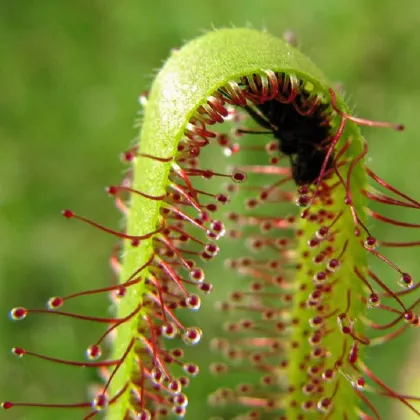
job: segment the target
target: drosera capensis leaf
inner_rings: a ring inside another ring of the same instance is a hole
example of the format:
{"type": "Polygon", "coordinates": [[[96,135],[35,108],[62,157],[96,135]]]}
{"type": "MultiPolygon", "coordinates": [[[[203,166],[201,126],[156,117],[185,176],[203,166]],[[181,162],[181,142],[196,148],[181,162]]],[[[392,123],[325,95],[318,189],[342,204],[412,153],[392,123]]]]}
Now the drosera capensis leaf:
{"type": "MultiPolygon", "coordinates": [[[[310,60],[283,41],[267,33],[246,29],[224,30],[210,32],[205,36],[192,41],[179,50],[174,52],[157,76],[152,86],[148,99],[140,136],[140,152],[160,157],[174,156],[178,145],[191,118],[198,107],[207,101],[207,97],[231,81],[237,80],[240,76],[263,72],[267,69],[283,72],[298,71],[300,76],[319,84],[327,91],[327,83],[322,74],[310,60]]],[[[145,158],[138,157],[135,164],[133,184],[135,189],[152,194],[161,194],[166,189],[171,162],[164,163],[145,158]]],[[[128,231],[143,234],[156,228],[160,203],[153,201],[153,210],[149,210],[151,202],[139,196],[132,196],[127,225],[128,231]]],[[[126,247],[122,275],[122,279],[128,278],[135,269],[145,263],[153,251],[150,241],[142,244],[143,255],[139,248],[126,247]]],[[[131,326],[128,322],[119,331],[116,339],[114,354],[121,354],[138,321],[134,318],[131,326]]],[[[112,388],[115,392],[124,385],[131,367],[129,359],[122,366],[114,378],[112,388]]],[[[143,292],[139,291],[132,298],[128,296],[120,303],[119,314],[125,315],[131,312],[138,303],[138,297],[143,292]]],[[[125,409],[123,404],[118,414],[119,402],[111,408],[110,413],[120,415],[125,409]]],[[[356,127],[356,135],[360,136],[356,127]]]]}
{"type": "MultiPolygon", "coordinates": [[[[146,100],[139,144],[123,155],[133,166],[120,185],[107,188],[127,220],[124,232],[113,232],[67,209],[63,216],[82,220],[123,240],[121,258],[112,255],[113,270],[119,275],[120,284],[64,297],[51,297],[48,311],[16,308],[11,313],[13,319],[22,319],[32,312],[49,312],[72,317],[60,309],[66,300],[92,293],[110,292],[115,302],[115,316],[104,320],[82,315],[83,319],[110,324],[105,334],[87,349],[91,365],[99,368],[106,385],[97,390],[92,402],[77,404],[73,407],[92,407],[84,419],[103,412],[107,419],[158,419],[173,415],[187,418],[189,389],[208,374],[192,360],[184,360],[184,348],[199,343],[202,334],[208,334],[200,316],[186,318],[197,325],[186,325],[181,312],[199,310],[201,296],[223,286],[217,278],[207,278],[204,262],[218,259],[219,245],[231,248],[222,237],[240,241],[244,256],[225,261],[230,282],[242,277],[237,290],[217,306],[229,321],[224,334],[213,339],[212,348],[223,353],[210,368],[213,375],[221,375],[218,389],[198,403],[207,417],[253,419],[377,419],[381,416],[368,397],[372,392],[400,402],[415,415],[420,415],[410,403],[416,398],[387,386],[368,369],[363,349],[390,340],[412,326],[420,326],[414,303],[404,301],[419,291],[410,274],[396,266],[382,248],[403,247],[410,251],[417,243],[384,243],[368,231],[372,221],[413,228],[417,225],[391,219],[368,209],[371,202],[420,210],[420,203],[392,187],[364,165],[368,146],[359,129],[364,125],[402,130],[402,126],[365,120],[351,116],[349,108],[316,66],[309,59],[287,43],[267,33],[249,29],[222,29],[205,34],[173,52],[155,79],[146,100]],[[389,266],[391,282],[379,278],[367,262],[371,256],[389,266]],[[373,310],[390,314],[392,320],[382,326],[368,319],[373,310]],[[216,162],[205,159],[206,148],[223,149],[225,156],[216,162]],[[100,360],[104,338],[112,336],[110,360],[100,360]],[[246,374],[247,384],[238,379],[235,388],[224,386],[223,374],[229,384],[246,374]],[[213,192],[224,181],[230,182],[227,193],[213,192]],[[243,125],[250,120],[269,134],[243,125]],[[222,204],[226,210],[228,214],[216,212],[222,204]]],[[[15,347],[14,354],[40,356],[15,347]]],[[[3,408],[26,404],[5,402],[3,408]]]]}

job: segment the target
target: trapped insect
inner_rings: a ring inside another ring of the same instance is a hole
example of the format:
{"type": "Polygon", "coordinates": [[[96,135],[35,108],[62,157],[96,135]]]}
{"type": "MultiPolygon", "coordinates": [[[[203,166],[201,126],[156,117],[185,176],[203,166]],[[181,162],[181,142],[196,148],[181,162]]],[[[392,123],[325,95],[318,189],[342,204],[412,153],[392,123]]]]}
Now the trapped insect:
{"type": "MultiPolygon", "coordinates": [[[[331,137],[330,132],[331,128],[332,108],[321,101],[319,97],[312,94],[305,83],[287,74],[279,74],[279,81],[282,85],[281,93],[277,92],[276,96],[270,100],[260,103],[248,104],[243,107],[257,124],[268,130],[267,132],[253,132],[259,134],[272,134],[278,142],[280,152],[289,157],[292,170],[292,176],[297,185],[311,184],[318,179],[325,159],[326,159],[331,137]]],[[[333,156],[329,156],[325,166],[328,171],[332,166],[333,156]]],[[[243,81],[244,88],[249,88],[249,78],[243,81]]],[[[253,83],[257,83],[259,79],[256,74],[253,83]]],[[[253,131],[242,130],[245,132],[252,134],[253,131]]]]}

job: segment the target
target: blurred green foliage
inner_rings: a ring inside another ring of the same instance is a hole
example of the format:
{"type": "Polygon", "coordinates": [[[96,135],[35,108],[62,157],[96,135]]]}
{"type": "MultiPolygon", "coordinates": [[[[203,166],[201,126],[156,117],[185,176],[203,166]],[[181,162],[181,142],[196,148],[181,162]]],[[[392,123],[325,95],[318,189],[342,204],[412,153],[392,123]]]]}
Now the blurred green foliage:
{"type": "MultiPolygon", "coordinates": [[[[150,2],[142,0],[101,1],[97,0],[2,0],[0,4],[0,49],[1,53],[0,138],[0,400],[71,402],[85,399],[87,386],[97,376],[94,371],[65,367],[31,359],[15,360],[8,351],[15,344],[52,356],[83,360],[83,351],[98,335],[98,329],[62,319],[34,315],[20,323],[9,322],[7,313],[12,306],[40,307],[51,296],[107,285],[111,276],[106,261],[114,241],[110,237],[79,223],[63,220],[58,211],[68,206],[109,226],[119,227],[120,217],[103,191],[103,186],[118,182],[124,169],[117,158],[137,134],[132,128],[138,107],[137,96],[149,87],[154,74],[172,48],[212,27],[250,25],[280,35],[289,28],[298,34],[302,48],[332,80],[342,82],[359,114],[367,117],[405,123],[408,129],[402,134],[378,130],[365,130],[370,144],[371,166],[382,176],[414,197],[420,198],[418,159],[420,149],[418,135],[420,107],[420,3],[416,0],[319,0],[228,0],[155,0],[150,2]]],[[[395,383],[405,361],[413,333],[390,344],[390,349],[376,352],[369,362],[372,369],[388,382],[395,383]]],[[[4,419],[78,419],[78,411],[24,410],[1,413],[4,419]]],[[[95,314],[106,314],[108,303],[101,298],[88,298],[68,305],[67,310],[85,313],[95,306],[95,314]]],[[[393,260],[407,271],[420,275],[418,260],[412,250],[400,249],[393,253],[393,260]]],[[[397,240],[394,229],[386,227],[379,233],[388,240],[397,240]]],[[[386,400],[380,410],[386,420],[395,418],[386,400]]],[[[198,419],[200,411],[193,411],[188,418],[198,419]]],[[[419,239],[410,230],[404,238],[419,239]]],[[[395,213],[404,218],[405,211],[396,208],[395,213]]],[[[206,392],[198,387],[195,393],[206,392]]]]}

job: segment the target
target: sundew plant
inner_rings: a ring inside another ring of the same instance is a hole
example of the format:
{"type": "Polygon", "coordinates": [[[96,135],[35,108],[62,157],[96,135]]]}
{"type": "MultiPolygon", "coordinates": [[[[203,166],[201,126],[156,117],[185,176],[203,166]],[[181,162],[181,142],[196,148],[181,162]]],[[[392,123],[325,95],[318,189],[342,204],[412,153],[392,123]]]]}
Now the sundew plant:
{"type": "Polygon", "coordinates": [[[86,350],[86,360],[67,360],[15,346],[12,351],[17,357],[36,357],[74,369],[95,368],[103,382],[90,387],[86,401],[55,403],[47,401],[4,401],[1,406],[9,411],[24,406],[29,418],[36,418],[38,406],[59,410],[74,410],[74,418],[105,418],[110,420],[188,418],[189,404],[200,407],[201,418],[254,420],[381,419],[380,409],[371,401],[374,395],[400,403],[411,415],[420,416],[415,402],[420,398],[384,381],[369,368],[369,348],[387,352],[387,342],[420,325],[415,305],[419,302],[418,283],[411,273],[393,262],[392,250],[401,247],[415,259],[418,241],[386,241],[375,235],[372,227],[385,223],[403,230],[420,228],[413,220],[419,213],[420,203],[367,167],[368,142],[360,130],[365,126],[401,131],[402,125],[372,121],[356,117],[339,91],[307,57],[283,40],[253,29],[226,29],[209,32],[172,53],[141,100],[140,140],[122,155],[129,168],[121,182],[106,189],[125,219],[124,229],[115,231],[69,209],[63,211],[64,217],[85,223],[119,240],[111,256],[111,266],[119,281],[99,289],[71,291],[67,296],[49,297],[46,309],[14,307],[10,314],[14,321],[49,313],[53,323],[68,316],[86,324],[103,323],[104,331],[86,350]],[[92,295],[110,295],[114,305],[108,317],[79,313],[65,310],[68,300],[87,299],[92,295]],[[214,315],[224,323],[220,329],[206,328],[209,319],[200,315],[200,305],[208,300],[215,304],[214,315]],[[217,385],[199,401],[191,399],[191,390],[207,386],[210,376],[217,385]],[[412,221],[387,215],[389,208],[410,208],[412,221]],[[386,276],[377,274],[373,260],[386,267],[386,276]],[[209,352],[212,364],[200,363],[205,352],[209,352]]]}

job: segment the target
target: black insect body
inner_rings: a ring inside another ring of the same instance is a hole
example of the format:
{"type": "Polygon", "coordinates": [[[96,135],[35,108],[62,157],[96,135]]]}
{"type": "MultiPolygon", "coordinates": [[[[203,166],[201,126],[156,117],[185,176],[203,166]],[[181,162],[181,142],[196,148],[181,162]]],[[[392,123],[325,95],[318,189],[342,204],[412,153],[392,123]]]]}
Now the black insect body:
{"type": "MultiPolygon", "coordinates": [[[[297,185],[311,184],[319,177],[324,160],[328,151],[328,139],[330,135],[330,127],[328,123],[326,124],[324,112],[327,106],[320,104],[312,112],[307,115],[303,115],[296,110],[295,106],[291,103],[283,103],[275,99],[259,104],[255,104],[255,107],[246,106],[244,107],[251,117],[260,125],[271,132],[275,138],[279,140],[279,150],[285,155],[289,156],[292,169],[292,175],[297,185]]],[[[329,169],[332,167],[332,158],[330,158],[325,168],[329,169]]]]}

